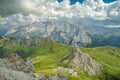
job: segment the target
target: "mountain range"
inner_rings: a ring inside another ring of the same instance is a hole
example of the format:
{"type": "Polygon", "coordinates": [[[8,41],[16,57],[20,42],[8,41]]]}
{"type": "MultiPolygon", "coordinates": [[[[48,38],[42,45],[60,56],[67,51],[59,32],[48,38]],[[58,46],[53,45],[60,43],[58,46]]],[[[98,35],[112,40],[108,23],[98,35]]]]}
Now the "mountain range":
{"type": "Polygon", "coordinates": [[[84,27],[79,27],[76,25],[63,21],[54,20],[52,21],[44,21],[32,23],[24,26],[14,26],[10,28],[2,27],[0,28],[2,29],[1,36],[6,36],[10,38],[33,38],[37,37],[42,38],[48,38],[53,39],[61,43],[70,44],[68,45],[75,44],[85,46],[92,47],[99,46],[103,46],[108,45],[120,47],[120,44],[118,44],[120,37],[119,39],[120,35],[120,30],[119,26],[118,28],[114,28],[100,27],[102,26],[95,27],[95,25],[92,25],[88,26],[88,25],[84,27]]]}

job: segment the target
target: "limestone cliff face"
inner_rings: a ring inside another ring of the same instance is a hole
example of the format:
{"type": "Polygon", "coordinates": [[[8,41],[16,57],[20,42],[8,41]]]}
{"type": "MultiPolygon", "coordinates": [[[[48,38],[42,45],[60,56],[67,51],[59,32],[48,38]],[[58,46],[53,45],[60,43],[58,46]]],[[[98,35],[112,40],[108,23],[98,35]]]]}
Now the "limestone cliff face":
{"type": "Polygon", "coordinates": [[[44,38],[49,38],[57,41],[62,43],[69,44],[75,44],[75,43],[79,45],[85,45],[89,43],[91,43],[91,38],[88,33],[84,30],[77,26],[76,25],[61,21],[47,21],[43,22],[37,22],[29,25],[17,27],[13,27],[12,29],[7,32],[6,36],[12,38],[31,38],[35,37],[44,38]]]}
{"type": "Polygon", "coordinates": [[[64,62],[68,64],[68,67],[78,70],[83,71],[81,72],[86,72],[91,75],[95,75],[96,73],[100,73],[102,71],[102,67],[101,64],[100,64],[91,58],[90,57],[90,56],[81,52],[78,48],[79,47],[74,46],[71,53],[65,57],[65,58],[60,61],[63,62],[64,62]]]}
{"type": "Polygon", "coordinates": [[[24,60],[19,56],[16,54],[10,54],[12,55],[8,55],[10,56],[4,59],[0,59],[0,80],[68,80],[67,76],[63,73],[59,73],[58,75],[54,76],[47,76],[43,74],[35,73],[34,73],[33,69],[33,65],[31,60],[29,59],[24,60]]]}

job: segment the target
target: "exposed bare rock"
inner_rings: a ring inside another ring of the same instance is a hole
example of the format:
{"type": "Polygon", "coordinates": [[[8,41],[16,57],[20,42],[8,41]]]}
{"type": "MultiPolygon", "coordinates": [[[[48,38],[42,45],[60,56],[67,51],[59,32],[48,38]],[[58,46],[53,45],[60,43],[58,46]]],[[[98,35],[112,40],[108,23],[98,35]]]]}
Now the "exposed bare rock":
{"type": "Polygon", "coordinates": [[[32,76],[30,74],[18,71],[12,70],[6,68],[0,67],[0,80],[38,80],[36,79],[32,76]]]}
{"type": "Polygon", "coordinates": [[[88,54],[85,54],[80,51],[77,46],[74,46],[71,53],[61,60],[61,62],[63,62],[68,65],[68,67],[72,68],[76,70],[79,70],[83,72],[86,72],[91,75],[96,75],[94,74],[99,73],[102,71],[102,67],[101,64],[100,64],[91,58],[90,57],[88,54]]]}
{"type": "Polygon", "coordinates": [[[54,76],[51,77],[51,80],[69,80],[65,74],[63,73],[58,73],[58,75],[54,76]]]}
{"type": "Polygon", "coordinates": [[[0,80],[68,80],[67,76],[63,73],[61,73],[57,75],[53,76],[47,76],[43,74],[35,73],[34,73],[33,69],[33,65],[31,59],[28,59],[24,60],[19,56],[16,54],[10,54],[7,58],[3,59],[0,59],[0,80]]]}
{"type": "Polygon", "coordinates": [[[91,43],[91,38],[90,36],[86,31],[75,25],[67,22],[62,21],[58,21],[54,20],[56,21],[50,21],[38,22],[23,26],[18,27],[20,26],[11,27],[13,28],[7,32],[5,36],[12,38],[16,38],[25,39],[38,37],[41,38],[49,38],[57,41],[62,43],[69,44],[73,44],[77,43],[76,44],[85,46],[86,44],[91,43]]]}
{"type": "Polygon", "coordinates": [[[69,80],[67,76],[65,75],[67,74],[61,73],[56,74],[58,75],[52,76],[47,76],[43,74],[35,74],[35,75],[38,79],[39,80],[69,80]]]}
{"type": "Polygon", "coordinates": [[[21,57],[16,54],[11,54],[5,59],[0,59],[0,64],[1,62],[0,67],[2,67],[13,70],[20,71],[27,73],[33,73],[33,65],[31,60],[30,59],[26,59],[26,61],[24,61],[21,57]]]}

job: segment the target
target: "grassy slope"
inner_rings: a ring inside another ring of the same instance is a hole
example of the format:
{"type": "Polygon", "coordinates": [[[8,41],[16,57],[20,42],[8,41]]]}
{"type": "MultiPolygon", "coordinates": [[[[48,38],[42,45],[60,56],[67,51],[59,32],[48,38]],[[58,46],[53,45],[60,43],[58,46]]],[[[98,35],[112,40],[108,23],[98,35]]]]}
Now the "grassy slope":
{"type": "MultiPolygon", "coordinates": [[[[86,48],[80,47],[80,50],[85,53],[87,53],[94,59],[102,64],[105,70],[105,74],[106,73],[110,75],[115,75],[120,74],[120,49],[115,47],[106,46],[104,47],[88,48],[86,48]]],[[[33,59],[34,64],[35,62],[35,71],[41,72],[47,74],[51,74],[58,73],[50,70],[55,67],[56,67],[60,66],[59,65],[55,63],[55,65],[53,60],[58,61],[59,61],[60,58],[61,58],[70,51],[67,46],[63,45],[66,47],[60,46],[57,45],[59,44],[55,45],[53,45],[57,47],[54,47],[55,52],[49,55],[42,55],[38,54],[36,55],[37,57],[34,56],[33,59]],[[58,58],[58,56],[62,55],[63,53],[63,56],[62,56],[58,58]],[[57,49],[58,47],[58,50],[55,50],[57,49]],[[68,51],[66,50],[68,49],[68,51]],[[37,62],[37,66],[36,64],[37,62]]],[[[90,79],[96,80],[97,78],[93,77],[91,77],[86,74],[79,74],[80,77],[77,78],[69,76],[71,79],[72,80],[81,80],[83,79],[86,80],[84,79],[89,80],[89,79],[92,80],[90,79]]],[[[47,52],[43,52],[39,51],[44,54],[45,53],[50,54],[47,52]]],[[[99,77],[103,77],[105,76],[101,76],[99,77]]],[[[98,78],[99,80],[100,79],[102,78],[98,78]]]]}
{"type": "Polygon", "coordinates": [[[62,66],[64,65],[59,62],[63,57],[64,57],[70,53],[72,49],[72,47],[67,45],[58,43],[54,41],[52,43],[48,43],[41,46],[39,48],[37,52],[31,56],[33,63],[35,68],[34,68],[36,72],[43,73],[47,75],[55,75],[59,73],[60,72],[66,73],[70,79],[71,80],[84,80],[82,79],[87,80],[92,80],[94,78],[94,80],[98,79],[93,77],[87,75],[86,73],[79,74],[78,73],[79,77],[75,77],[70,75],[68,72],[64,71],[57,71],[53,69],[60,67],[61,66],[62,66]],[[52,51],[51,49],[52,46],[52,51]]]}
{"type": "Polygon", "coordinates": [[[86,48],[80,47],[81,51],[85,53],[88,53],[91,57],[97,61],[102,64],[107,74],[111,75],[115,75],[120,74],[120,49],[116,47],[104,46],[102,47],[90,48],[86,48]]]}
{"type": "MultiPolygon", "coordinates": [[[[44,44],[46,45],[39,46],[39,48],[37,52],[31,56],[34,64],[35,64],[35,71],[40,72],[48,72],[49,74],[49,69],[59,67],[57,66],[61,64],[58,63],[60,59],[64,57],[66,54],[70,53],[71,49],[72,48],[66,45],[62,44],[61,44],[54,42],[53,41],[51,45],[51,43],[44,44]]],[[[51,71],[50,72],[51,74],[51,71]]]]}
{"type": "MultiPolygon", "coordinates": [[[[59,63],[59,60],[71,52],[72,47],[67,45],[58,43],[49,39],[45,39],[37,40],[39,39],[32,40],[28,40],[27,43],[23,44],[24,42],[22,44],[15,40],[7,41],[7,39],[2,39],[4,40],[0,40],[0,47],[4,45],[5,50],[7,50],[11,53],[16,52],[20,54],[21,55],[26,57],[26,55],[31,57],[33,61],[34,65],[35,72],[38,72],[43,73],[49,75],[49,74],[53,75],[58,73],[58,71],[54,70],[53,69],[58,67],[63,65],[59,63]],[[30,52],[30,56],[29,54],[30,52]]],[[[115,75],[119,73],[120,75],[120,50],[119,48],[106,46],[106,47],[87,48],[80,47],[80,50],[85,53],[87,53],[94,59],[102,64],[106,72],[107,73],[111,75],[115,75]]],[[[72,76],[67,73],[69,72],[61,71],[64,72],[69,75],[70,80],[103,80],[103,79],[96,77],[92,77],[88,75],[85,73],[81,74],[83,73],[77,74],[80,76],[76,77],[72,77],[72,76]]]]}
{"type": "MultiPolygon", "coordinates": [[[[86,48],[80,47],[80,50],[85,53],[87,53],[94,59],[102,64],[104,68],[106,73],[112,75],[120,74],[120,50],[119,48],[106,46],[107,47],[102,47],[90,48],[86,48]]],[[[54,74],[58,72],[52,71],[51,70],[51,69],[59,66],[59,65],[55,63],[60,60],[62,57],[68,53],[70,53],[71,49],[70,51],[71,47],[65,46],[66,45],[59,46],[62,45],[57,43],[53,45],[53,48],[54,52],[53,52],[49,55],[40,55],[45,53],[47,54],[49,54],[49,52],[44,49],[44,46],[43,49],[44,50],[39,52],[42,54],[32,54],[35,55],[34,58],[32,55],[33,60],[33,62],[35,65],[35,71],[40,72],[47,74],[54,74]],[[45,52],[44,51],[45,50],[45,52]]],[[[71,77],[70,75],[68,76],[72,79],[70,80],[78,80],[78,79],[80,80],[88,78],[90,78],[86,80],[92,79],[96,80],[98,78],[94,78],[89,76],[85,74],[79,74],[80,76],[79,78],[71,77]]]]}

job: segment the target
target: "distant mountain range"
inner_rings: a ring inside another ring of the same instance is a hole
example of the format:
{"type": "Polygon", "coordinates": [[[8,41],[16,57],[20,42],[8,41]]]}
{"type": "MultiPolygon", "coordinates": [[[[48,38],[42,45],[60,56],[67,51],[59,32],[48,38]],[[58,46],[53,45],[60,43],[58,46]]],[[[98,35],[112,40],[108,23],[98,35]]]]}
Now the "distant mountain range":
{"type": "Polygon", "coordinates": [[[48,38],[53,39],[61,43],[70,44],[68,45],[75,44],[85,46],[91,47],[100,46],[108,45],[120,47],[120,44],[118,43],[120,39],[120,29],[119,27],[117,28],[98,27],[93,27],[96,25],[83,27],[78,27],[78,26],[67,22],[55,20],[54,21],[50,21],[38,22],[33,23],[23,26],[12,26],[11,28],[9,27],[2,27],[1,25],[1,33],[0,31],[1,36],[6,36],[10,38],[20,38],[24,39],[31,38],[48,38]]]}

